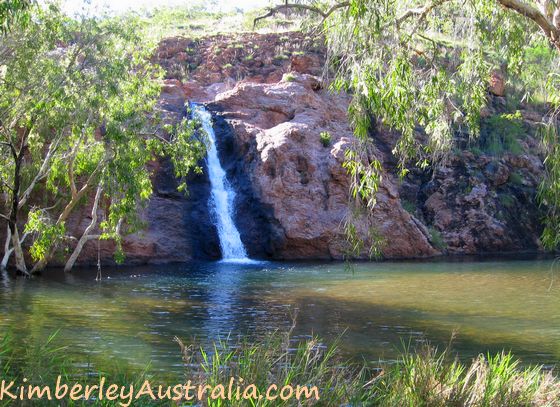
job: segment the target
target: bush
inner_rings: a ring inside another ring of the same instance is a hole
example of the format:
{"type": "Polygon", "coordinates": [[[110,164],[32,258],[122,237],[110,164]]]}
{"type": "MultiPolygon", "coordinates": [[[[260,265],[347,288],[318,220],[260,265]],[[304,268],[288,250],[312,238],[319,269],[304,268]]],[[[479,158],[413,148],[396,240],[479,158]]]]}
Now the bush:
{"type": "Polygon", "coordinates": [[[430,240],[433,246],[437,249],[441,251],[446,249],[448,247],[447,246],[443,237],[440,231],[432,227],[430,229],[429,227],[430,236],[430,240]]]}
{"type": "Polygon", "coordinates": [[[409,213],[413,215],[416,213],[416,204],[410,201],[406,200],[402,200],[401,203],[402,207],[409,213]]]}
{"type": "Polygon", "coordinates": [[[323,147],[328,147],[330,146],[332,141],[332,137],[330,133],[327,131],[325,131],[320,133],[320,140],[323,147]]]}
{"type": "Polygon", "coordinates": [[[502,206],[507,207],[505,208],[510,208],[514,206],[516,200],[515,197],[510,194],[500,194],[499,196],[499,200],[502,206]]]}
{"type": "Polygon", "coordinates": [[[290,73],[288,73],[283,75],[283,80],[287,82],[292,82],[296,79],[295,78],[294,74],[290,73]]]}
{"type": "Polygon", "coordinates": [[[514,172],[510,173],[508,180],[511,184],[519,186],[523,185],[523,177],[517,172],[514,172]]]}
{"type": "Polygon", "coordinates": [[[519,143],[519,139],[525,134],[521,115],[518,110],[515,114],[503,114],[489,117],[482,122],[482,126],[479,146],[483,151],[489,154],[498,156],[508,152],[515,154],[520,154],[524,151],[519,143]]]}

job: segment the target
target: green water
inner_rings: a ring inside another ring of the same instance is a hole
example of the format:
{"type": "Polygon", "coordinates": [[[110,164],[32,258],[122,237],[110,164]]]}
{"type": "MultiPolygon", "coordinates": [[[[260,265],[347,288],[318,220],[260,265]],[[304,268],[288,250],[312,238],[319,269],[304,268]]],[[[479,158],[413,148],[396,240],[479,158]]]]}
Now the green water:
{"type": "Polygon", "coordinates": [[[432,341],[437,344],[447,343],[455,330],[458,335],[453,346],[462,358],[467,359],[481,352],[511,350],[526,363],[556,364],[560,359],[560,271],[552,272],[552,260],[508,261],[356,263],[353,273],[337,263],[309,264],[263,263],[251,265],[211,263],[104,270],[103,281],[95,282],[95,270],[78,270],[70,275],[57,270],[49,270],[41,277],[28,280],[5,276],[0,279],[0,330],[9,330],[22,345],[41,344],[53,331],[60,330],[56,341],[79,360],[98,364],[110,362],[125,366],[143,366],[150,362],[153,368],[163,371],[181,371],[181,362],[178,350],[172,339],[176,336],[203,346],[219,338],[243,336],[257,338],[275,330],[287,331],[296,319],[295,338],[315,333],[329,342],[342,334],[342,351],[349,356],[373,360],[394,358],[402,342],[432,341]]]}

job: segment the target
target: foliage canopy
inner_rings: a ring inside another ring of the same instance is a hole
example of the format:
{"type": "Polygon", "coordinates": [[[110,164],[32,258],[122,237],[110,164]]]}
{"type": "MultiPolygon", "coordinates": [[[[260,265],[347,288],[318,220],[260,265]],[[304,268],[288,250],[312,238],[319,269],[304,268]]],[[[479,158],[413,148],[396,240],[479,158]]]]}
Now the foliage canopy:
{"type": "MultiPolygon", "coordinates": [[[[560,150],[558,146],[558,115],[560,104],[560,4],[547,0],[471,0],[464,2],[445,0],[421,1],[363,0],[335,1],[307,1],[302,5],[319,17],[329,50],[329,61],[335,73],[333,88],[350,92],[354,96],[349,113],[360,145],[354,147],[355,152],[346,156],[354,180],[353,195],[362,197],[362,202],[371,209],[375,204],[376,185],[381,181],[379,161],[367,153],[373,116],[386,126],[399,131],[400,136],[393,152],[398,157],[401,175],[405,177],[411,164],[425,168],[444,163],[458,139],[474,140],[480,135],[481,110],[487,106],[489,79],[494,71],[502,72],[521,100],[539,102],[546,110],[542,123],[543,141],[547,173],[539,191],[539,197],[548,214],[542,239],[545,246],[552,249],[560,245],[560,150]]],[[[301,3],[285,3],[269,10],[275,12],[289,7],[302,8],[301,3]]]]}
{"type": "Polygon", "coordinates": [[[11,243],[19,270],[25,273],[27,268],[22,253],[19,227],[24,221],[23,234],[32,236],[31,255],[37,271],[46,265],[59,245],[70,238],[78,241],[71,265],[88,239],[115,239],[118,248],[124,224],[128,233],[138,228],[138,205],[151,195],[151,180],[146,164],[157,155],[168,153],[176,163],[177,176],[183,176],[195,168],[204,148],[203,142],[195,139],[191,126],[162,127],[156,104],[160,90],[161,71],[148,60],[152,50],[143,40],[135,20],[85,18],[76,20],[65,17],[55,5],[50,4],[45,7],[33,6],[32,17],[25,25],[15,26],[4,37],[0,47],[0,191],[5,197],[6,207],[2,216],[9,224],[8,239],[5,246],[7,254],[11,243]],[[66,222],[77,207],[85,204],[96,190],[91,224],[80,238],[66,235],[66,222]],[[101,232],[97,234],[91,233],[99,223],[101,232]],[[98,219],[97,208],[103,215],[98,219]],[[42,200],[36,199],[40,191],[42,200]]]}

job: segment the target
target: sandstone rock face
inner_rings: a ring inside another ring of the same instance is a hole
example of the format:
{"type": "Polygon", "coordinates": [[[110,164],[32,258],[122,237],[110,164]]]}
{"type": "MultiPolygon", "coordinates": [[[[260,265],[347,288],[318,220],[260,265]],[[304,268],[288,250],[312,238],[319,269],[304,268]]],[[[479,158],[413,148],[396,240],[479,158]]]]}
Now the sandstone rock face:
{"type": "Polygon", "coordinates": [[[465,155],[453,157],[448,165],[435,171],[430,180],[422,184],[414,197],[418,207],[419,218],[441,234],[445,244],[445,252],[452,254],[466,254],[512,252],[533,252],[543,250],[539,238],[542,228],[539,218],[541,214],[535,199],[535,192],[543,172],[542,164],[526,156],[515,157],[508,155],[501,158],[477,157],[465,155]]]}
{"type": "MultiPolygon", "coordinates": [[[[203,103],[213,112],[220,159],[236,192],[235,220],[246,248],[252,257],[279,259],[341,259],[349,252],[343,225],[350,220],[366,244],[357,257],[368,258],[368,244],[375,243],[385,258],[407,258],[432,256],[440,254],[467,254],[533,251],[542,250],[539,237],[542,230],[540,210],[536,202],[536,187],[544,175],[538,141],[528,133],[520,143],[524,154],[496,156],[475,155],[464,145],[445,162],[426,172],[414,168],[404,179],[397,178],[396,160],[392,153],[398,135],[378,125],[371,126],[372,155],[383,164],[383,176],[374,210],[366,215],[354,212],[349,190],[349,178],[343,166],[345,151],[355,140],[347,119],[348,96],[329,93],[320,79],[323,65],[323,50],[298,33],[287,34],[240,34],[227,37],[222,35],[195,40],[175,38],[162,41],[153,59],[166,69],[167,78],[162,90],[159,106],[167,123],[175,123],[185,117],[187,101],[203,103]],[[319,137],[323,131],[331,135],[331,145],[324,146],[319,137]]],[[[218,237],[208,210],[210,187],[207,175],[192,175],[188,181],[190,193],[188,197],[178,192],[170,162],[161,160],[151,163],[155,192],[140,214],[146,226],[142,231],[126,236],[123,242],[129,264],[189,261],[194,258],[216,259],[220,257],[218,237]]],[[[99,256],[103,264],[112,264],[113,243],[88,242],[78,261],[80,265],[95,265],[99,256]]],[[[91,207],[85,204],[68,223],[70,234],[79,235],[89,222],[91,207]]],[[[485,118],[504,112],[503,98],[495,97],[484,113],[485,118]]],[[[537,111],[522,110],[524,124],[529,129],[542,120],[537,111]]],[[[505,90],[503,77],[495,76],[489,92],[502,96],[505,90]]]]}
{"type": "MultiPolygon", "coordinates": [[[[270,208],[269,223],[277,226],[270,236],[259,236],[270,240],[270,256],[281,259],[342,258],[348,249],[342,224],[352,216],[349,209],[349,178],[342,166],[345,150],[354,139],[346,115],[349,100],[343,96],[334,96],[319,88],[318,78],[305,74],[292,73],[289,79],[274,84],[240,83],[231,90],[217,95],[212,106],[230,126],[235,146],[234,153],[243,164],[239,167],[247,172],[257,201],[270,208]],[[331,133],[332,144],[326,147],[321,144],[320,132],[331,133]]],[[[373,220],[358,219],[357,223],[373,228],[390,244],[382,245],[383,255],[388,258],[429,256],[437,253],[429,243],[426,235],[416,224],[410,215],[400,207],[397,189],[387,175],[378,195],[378,205],[373,215],[373,220]]],[[[247,242],[250,249],[259,242],[247,242]]],[[[242,236],[246,226],[240,224],[242,236]]],[[[359,257],[368,256],[365,250],[359,257]]]]}

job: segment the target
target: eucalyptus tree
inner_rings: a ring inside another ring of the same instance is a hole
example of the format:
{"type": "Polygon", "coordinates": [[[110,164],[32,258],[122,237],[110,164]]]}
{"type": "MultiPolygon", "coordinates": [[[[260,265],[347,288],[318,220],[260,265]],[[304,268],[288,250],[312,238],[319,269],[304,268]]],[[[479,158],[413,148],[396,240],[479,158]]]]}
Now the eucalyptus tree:
{"type": "Polygon", "coordinates": [[[24,24],[29,20],[29,10],[32,4],[32,0],[2,0],[0,3],[0,33],[4,33],[10,30],[13,25],[24,24]]]}
{"type": "Polygon", "coordinates": [[[29,251],[33,264],[32,271],[38,271],[46,266],[58,247],[68,239],[76,240],[75,248],[66,265],[67,270],[72,267],[85,242],[92,239],[115,239],[118,258],[122,257],[120,242],[124,227],[128,233],[140,226],[137,217],[138,205],[147,200],[151,193],[150,173],[145,165],[158,154],[171,154],[178,177],[198,168],[197,163],[203,151],[203,143],[194,138],[191,124],[184,122],[164,132],[160,126],[155,108],[160,89],[160,71],[148,61],[151,49],[144,44],[133,21],[116,19],[99,20],[90,18],[75,20],[65,17],[55,5],[32,8],[32,17],[24,27],[16,27],[6,34],[0,46],[0,191],[6,203],[5,212],[0,214],[8,225],[4,264],[13,252],[16,268],[22,273],[29,273],[21,243],[27,235],[31,238],[29,251]],[[67,235],[66,223],[76,208],[87,203],[93,197],[91,222],[80,237],[67,235]]]}
{"type": "MultiPolygon", "coordinates": [[[[333,84],[336,89],[349,91],[354,97],[349,112],[360,145],[347,152],[346,166],[353,179],[352,193],[371,209],[375,206],[375,194],[382,174],[379,162],[367,152],[371,141],[368,134],[372,116],[401,134],[393,152],[399,157],[401,175],[405,175],[411,165],[430,166],[445,158],[452,148],[458,134],[474,139],[479,135],[480,112],[487,104],[488,79],[495,68],[504,71],[511,84],[524,90],[529,99],[537,93],[542,93],[542,100],[549,110],[543,119],[543,144],[546,150],[546,176],[539,191],[539,196],[548,213],[542,240],[549,249],[560,245],[560,152],[556,118],[560,104],[560,3],[556,0],[403,0],[341,0],[327,2],[313,1],[306,3],[305,9],[319,17],[328,47],[329,61],[335,73],[333,84]]],[[[302,4],[285,3],[269,9],[263,18],[291,7],[302,9],[302,4]]]]}

